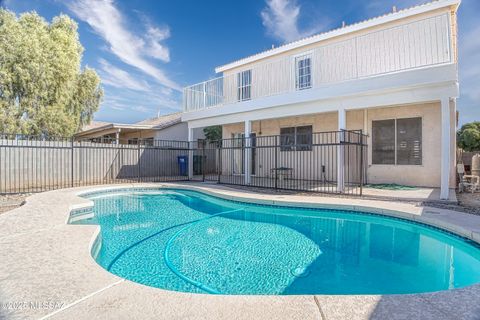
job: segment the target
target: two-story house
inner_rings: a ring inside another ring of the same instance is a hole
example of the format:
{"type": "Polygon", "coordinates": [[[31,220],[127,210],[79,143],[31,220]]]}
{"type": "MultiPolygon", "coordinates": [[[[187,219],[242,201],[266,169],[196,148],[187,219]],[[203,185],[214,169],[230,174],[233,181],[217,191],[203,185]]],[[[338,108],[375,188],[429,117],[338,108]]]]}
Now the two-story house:
{"type": "MultiPolygon", "coordinates": [[[[394,10],[388,14],[293,42],[218,67],[214,70],[223,76],[184,89],[184,110],[181,120],[188,122],[189,134],[193,138],[193,129],[221,124],[224,138],[279,135],[287,135],[293,139],[317,132],[345,130],[359,130],[368,135],[367,177],[368,183],[390,183],[441,188],[441,198],[446,200],[455,182],[456,102],[459,93],[457,69],[457,10],[461,0],[439,0],[400,11],[394,10]]],[[[239,172],[247,182],[259,164],[251,157],[241,157],[243,169],[239,172]]]]}

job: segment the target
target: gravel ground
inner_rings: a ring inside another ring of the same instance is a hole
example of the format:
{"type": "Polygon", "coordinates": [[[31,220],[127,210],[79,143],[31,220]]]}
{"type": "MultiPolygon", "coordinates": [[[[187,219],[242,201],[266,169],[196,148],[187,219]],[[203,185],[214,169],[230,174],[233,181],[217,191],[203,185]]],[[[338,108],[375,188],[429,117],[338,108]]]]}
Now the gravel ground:
{"type": "Polygon", "coordinates": [[[25,198],[29,196],[30,194],[10,194],[8,195],[0,195],[0,214],[1,214],[8,211],[23,205],[25,198]]]}
{"type": "Polygon", "coordinates": [[[475,214],[480,215],[480,192],[475,192],[477,193],[463,193],[457,194],[457,198],[459,201],[459,205],[463,208],[465,208],[475,214]]]}

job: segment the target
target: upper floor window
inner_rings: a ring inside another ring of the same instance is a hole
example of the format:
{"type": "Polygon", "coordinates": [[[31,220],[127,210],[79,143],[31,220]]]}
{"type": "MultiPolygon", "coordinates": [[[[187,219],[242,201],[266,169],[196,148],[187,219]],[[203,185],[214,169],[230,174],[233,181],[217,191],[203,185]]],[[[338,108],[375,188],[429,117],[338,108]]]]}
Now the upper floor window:
{"type": "Polygon", "coordinates": [[[372,122],[372,164],[418,165],[422,164],[422,118],[407,118],[405,119],[398,119],[375,121],[372,122]]]}
{"type": "Polygon", "coordinates": [[[301,126],[297,127],[289,127],[280,129],[280,151],[308,151],[312,150],[312,126],[301,126]]]}
{"type": "Polygon", "coordinates": [[[237,74],[237,100],[240,101],[250,100],[251,98],[251,70],[247,70],[237,74]]]}
{"type": "Polygon", "coordinates": [[[295,59],[296,84],[296,89],[299,90],[311,88],[312,84],[311,69],[311,54],[306,54],[308,55],[297,56],[295,59]]]}

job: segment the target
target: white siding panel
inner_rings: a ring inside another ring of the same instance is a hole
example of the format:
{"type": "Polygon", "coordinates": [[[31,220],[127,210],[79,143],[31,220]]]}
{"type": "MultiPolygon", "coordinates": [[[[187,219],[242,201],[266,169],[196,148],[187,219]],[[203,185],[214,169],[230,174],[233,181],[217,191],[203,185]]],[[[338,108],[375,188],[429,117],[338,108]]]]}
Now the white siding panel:
{"type": "Polygon", "coordinates": [[[319,84],[324,83],[328,83],[352,79],[356,77],[356,66],[355,43],[355,39],[351,40],[345,41],[316,49],[313,58],[314,83],[319,84]]]}

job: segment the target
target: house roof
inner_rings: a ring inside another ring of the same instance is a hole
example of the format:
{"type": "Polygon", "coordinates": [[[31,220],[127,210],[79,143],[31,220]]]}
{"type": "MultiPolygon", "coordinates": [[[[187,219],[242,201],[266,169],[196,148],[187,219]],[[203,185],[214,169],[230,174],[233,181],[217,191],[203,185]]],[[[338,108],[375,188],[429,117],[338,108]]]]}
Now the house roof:
{"type": "Polygon", "coordinates": [[[142,130],[160,130],[172,126],[181,122],[181,112],[174,113],[147,119],[133,124],[111,123],[99,121],[93,121],[88,125],[84,126],[82,130],[75,135],[77,136],[81,136],[112,129],[135,130],[135,131],[142,130]]]}
{"type": "Polygon", "coordinates": [[[102,121],[91,121],[91,122],[83,127],[81,131],[85,131],[90,130],[104,126],[110,124],[110,123],[102,121]]]}
{"type": "Polygon", "coordinates": [[[339,28],[304,38],[252,55],[215,68],[215,72],[218,73],[266,58],[288,51],[302,47],[310,44],[329,39],[350,33],[362,30],[393,21],[442,8],[453,6],[459,7],[461,0],[435,0],[430,2],[394,12],[389,13],[339,28]]]}
{"type": "Polygon", "coordinates": [[[152,118],[141,121],[136,123],[136,125],[148,125],[153,126],[154,129],[162,129],[173,125],[181,122],[181,112],[177,112],[175,113],[169,114],[152,118]]]}

